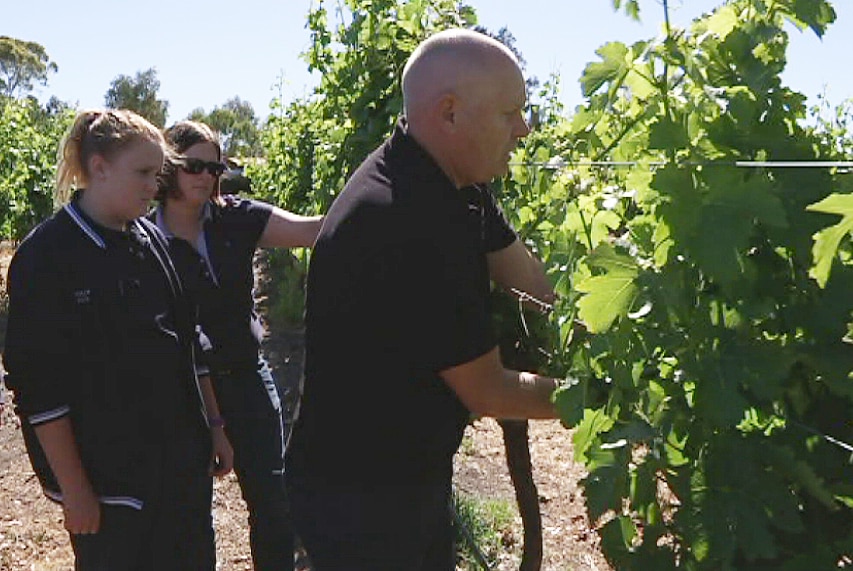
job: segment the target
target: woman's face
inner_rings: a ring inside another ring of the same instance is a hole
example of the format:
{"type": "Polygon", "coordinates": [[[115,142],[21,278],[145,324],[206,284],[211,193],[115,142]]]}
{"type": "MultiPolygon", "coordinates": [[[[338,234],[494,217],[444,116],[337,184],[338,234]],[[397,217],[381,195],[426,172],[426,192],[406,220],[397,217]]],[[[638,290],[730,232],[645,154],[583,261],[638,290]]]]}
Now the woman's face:
{"type": "Polygon", "coordinates": [[[132,143],[109,159],[97,155],[93,160],[95,171],[87,191],[88,199],[94,202],[95,209],[100,216],[99,222],[109,227],[121,228],[129,221],[141,216],[147,212],[157,191],[157,176],[163,165],[164,155],[161,145],[156,142],[145,139],[141,139],[132,143]]]}
{"type": "MultiPolygon", "coordinates": [[[[193,173],[184,168],[178,167],[177,172],[177,185],[180,196],[176,200],[189,203],[201,207],[210,199],[219,177],[211,173],[209,168],[202,168],[201,172],[193,173]]],[[[191,161],[203,161],[207,163],[220,163],[220,153],[216,144],[209,142],[202,142],[189,147],[182,155],[191,161]]]]}

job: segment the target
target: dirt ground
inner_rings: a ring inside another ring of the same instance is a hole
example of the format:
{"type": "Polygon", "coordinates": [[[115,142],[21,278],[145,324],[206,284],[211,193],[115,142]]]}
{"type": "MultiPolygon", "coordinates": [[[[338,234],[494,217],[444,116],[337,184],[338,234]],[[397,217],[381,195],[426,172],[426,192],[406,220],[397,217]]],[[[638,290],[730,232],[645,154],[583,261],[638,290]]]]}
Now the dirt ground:
{"type": "MultiPolygon", "coordinates": [[[[63,571],[73,569],[73,560],[67,535],[62,526],[61,509],[43,496],[25,454],[18,420],[7,404],[0,413],[0,561],[0,571],[63,571]]],[[[555,421],[531,421],[530,426],[530,443],[534,479],[538,489],[543,520],[544,556],[543,571],[612,571],[599,551],[597,535],[590,529],[585,515],[584,500],[578,482],[584,475],[583,468],[572,460],[571,433],[555,421]]],[[[459,492],[484,500],[504,499],[514,505],[514,494],[507,470],[501,431],[497,423],[489,418],[473,422],[467,429],[464,443],[456,457],[454,485],[459,492]]],[[[215,483],[213,514],[216,531],[218,570],[251,571],[245,506],[233,473],[215,483]]],[[[300,336],[298,332],[277,330],[274,323],[269,323],[270,333],[264,348],[277,376],[287,384],[298,378],[301,354],[300,336]]],[[[518,568],[523,534],[520,517],[516,517],[510,531],[504,534],[505,551],[492,562],[492,571],[507,571],[518,568]]],[[[8,244],[0,250],[0,270],[4,279],[11,249],[8,244]]],[[[4,332],[4,314],[0,314],[0,337],[4,332]]]]}

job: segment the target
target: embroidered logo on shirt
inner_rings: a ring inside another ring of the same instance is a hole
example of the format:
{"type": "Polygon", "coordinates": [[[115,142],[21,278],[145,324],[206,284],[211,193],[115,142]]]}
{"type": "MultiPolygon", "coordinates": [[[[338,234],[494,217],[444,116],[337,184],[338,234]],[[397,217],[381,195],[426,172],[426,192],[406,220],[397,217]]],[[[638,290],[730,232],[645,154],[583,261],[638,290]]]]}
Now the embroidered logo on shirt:
{"type": "Polygon", "coordinates": [[[79,305],[91,303],[91,289],[86,288],[86,289],[75,290],[73,295],[76,302],[79,305]]]}

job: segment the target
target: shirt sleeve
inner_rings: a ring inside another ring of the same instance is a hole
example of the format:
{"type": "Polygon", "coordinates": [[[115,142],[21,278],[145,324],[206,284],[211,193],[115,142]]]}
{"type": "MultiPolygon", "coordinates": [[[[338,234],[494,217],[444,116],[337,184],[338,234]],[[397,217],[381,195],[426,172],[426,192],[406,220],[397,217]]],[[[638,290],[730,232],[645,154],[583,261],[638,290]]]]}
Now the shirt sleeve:
{"type": "Polygon", "coordinates": [[[509,246],[517,240],[517,234],[511,226],[490,187],[483,185],[478,187],[480,189],[484,208],[483,217],[484,215],[485,234],[484,239],[486,252],[493,252],[501,250],[509,246]]]}
{"type": "MultiPolygon", "coordinates": [[[[69,385],[74,373],[70,342],[74,318],[70,315],[67,298],[70,294],[63,292],[59,286],[63,281],[57,270],[49,262],[50,256],[26,247],[15,254],[10,265],[8,276],[9,311],[4,352],[4,364],[7,372],[6,383],[13,392],[17,413],[32,425],[38,425],[64,417],[70,412],[69,385]]],[[[81,297],[87,292],[80,292],[81,297]]]]}
{"type": "Polygon", "coordinates": [[[227,218],[229,227],[228,231],[234,236],[238,236],[253,248],[257,245],[266,227],[273,210],[272,205],[259,201],[241,198],[230,195],[226,197],[224,214],[227,218]]]}

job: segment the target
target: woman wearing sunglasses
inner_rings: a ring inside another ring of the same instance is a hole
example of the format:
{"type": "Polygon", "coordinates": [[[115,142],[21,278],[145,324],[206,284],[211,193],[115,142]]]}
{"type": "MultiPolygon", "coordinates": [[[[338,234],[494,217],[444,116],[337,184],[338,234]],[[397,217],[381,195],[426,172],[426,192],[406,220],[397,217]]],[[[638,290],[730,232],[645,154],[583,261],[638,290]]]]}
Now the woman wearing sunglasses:
{"type": "Polygon", "coordinates": [[[28,235],[17,249],[9,268],[9,315],[4,361],[31,463],[47,497],[61,504],[78,571],[213,571],[215,564],[214,537],[210,509],[211,472],[221,475],[230,470],[231,449],[220,426],[206,427],[205,419],[219,416],[210,382],[196,367],[194,308],[176,275],[162,234],[144,216],[157,189],[157,177],[168,149],[160,131],[136,113],[124,110],[93,110],[80,112],[62,143],[57,174],[57,198],[65,205],[28,235]]]}
{"type": "Polygon", "coordinates": [[[322,217],[300,216],[263,202],[219,193],[219,179],[225,169],[218,137],[206,124],[185,120],[165,130],[165,136],[176,156],[166,162],[159,186],[157,210],[150,215],[167,236],[171,253],[183,282],[197,300],[202,331],[209,341],[208,358],[215,389],[222,413],[221,422],[234,449],[234,469],[249,511],[250,543],[256,571],[294,569],[294,545],[284,488],[283,467],[285,436],[281,398],[268,365],[259,350],[263,332],[254,304],[252,292],[254,284],[253,259],[257,247],[311,247],[321,225],[322,217]]]}

